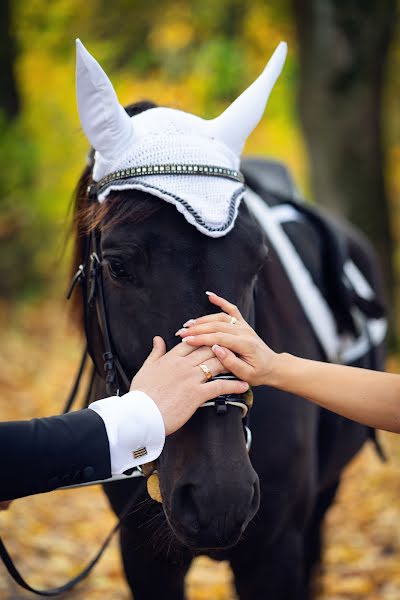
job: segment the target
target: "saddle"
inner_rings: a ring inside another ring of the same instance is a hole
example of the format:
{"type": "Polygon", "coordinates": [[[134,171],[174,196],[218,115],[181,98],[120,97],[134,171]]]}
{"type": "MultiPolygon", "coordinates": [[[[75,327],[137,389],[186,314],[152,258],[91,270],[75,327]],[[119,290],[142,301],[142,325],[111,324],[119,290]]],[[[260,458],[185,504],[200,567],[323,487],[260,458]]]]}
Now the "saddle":
{"type": "MultiPolygon", "coordinates": [[[[310,274],[310,269],[296,244],[296,236],[290,234],[286,225],[291,221],[307,221],[318,234],[324,267],[322,282],[314,282],[319,290],[321,303],[326,304],[333,320],[338,338],[351,338],[353,347],[362,336],[367,337],[367,343],[363,345],[364,355],[371,351],[383,341],[386,331],[386,308],[377,295],[371,284],[352,261],[347,237],[333,217],[322,210],[305,203],[288,170],[282,163],[276,161],[254,158],[242,160],[241,168],[251,194],[255,193],[270,210],[269,215],[280,213],[279,224],[280,232],[288,238],[305,270],[310,274]],[[375,326],[380,323],[378,335],[375,326]]],[[[354,362],[354,358],[362,358],[352,352],[348,353],[352,360],[343,359],[339,352],[337,358],[327,355],[326,359],[332,362],[354,362]]],[[[288,267],[287,262],[291,259],[275,245],[275,249],[284,267],[288,267]]],[[[325,347],[321,332],[316,331],[316,323],[310,322],[323,348],[325,347]]],[[[299,300],[299,285],[289,276],[299,300]]],[[[261,222],[268,235],[267,213],[261,222]]],[[[371,369],[375,366],[371,357],[371,369]]],[[[339,339],[336,345],[341,346],[339,339]]]]}

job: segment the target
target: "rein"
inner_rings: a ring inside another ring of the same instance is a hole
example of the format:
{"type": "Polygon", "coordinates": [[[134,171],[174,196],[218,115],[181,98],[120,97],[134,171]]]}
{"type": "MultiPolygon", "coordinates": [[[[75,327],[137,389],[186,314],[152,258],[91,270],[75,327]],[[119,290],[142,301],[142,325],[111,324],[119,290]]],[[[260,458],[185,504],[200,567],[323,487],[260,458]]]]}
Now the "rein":
{"type": "Polygon", "coordinates": [[[45,590],[38,589],[32,586],[24,579],[11,557],[2,539],[0,537],[0,556],[7,570],[10,575],[18,585],[26,590],[39,596],[50,597],[59,595],[70,590],[87,577],[100,559],[109,545],[114,535],[119,529],[122,523],[131,511],[131,506],[136,495],[136,489],[135,492],[131,497],[121,513],[118,521],[111,530],[104,540],[99,550],[83,570],[76,576],[61,586],[45,590]]]}

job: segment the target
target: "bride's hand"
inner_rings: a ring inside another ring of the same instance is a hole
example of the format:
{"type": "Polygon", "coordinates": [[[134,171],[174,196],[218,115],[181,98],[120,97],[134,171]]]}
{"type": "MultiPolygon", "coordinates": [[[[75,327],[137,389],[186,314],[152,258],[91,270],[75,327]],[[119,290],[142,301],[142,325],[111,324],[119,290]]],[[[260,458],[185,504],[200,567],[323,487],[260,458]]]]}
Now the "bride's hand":
{"type": "Polygon", "coordinates": [[[254,386],[268,383],[277,354],[261,339],[244,319],[237,307],[221,297],[211,292],[207,292],[210,302],[220,308],[223,312],[188,320],[177,333],[185,344],[192,346],[210,346],[215,355],[226,369],[240,379],[254,386]]]}

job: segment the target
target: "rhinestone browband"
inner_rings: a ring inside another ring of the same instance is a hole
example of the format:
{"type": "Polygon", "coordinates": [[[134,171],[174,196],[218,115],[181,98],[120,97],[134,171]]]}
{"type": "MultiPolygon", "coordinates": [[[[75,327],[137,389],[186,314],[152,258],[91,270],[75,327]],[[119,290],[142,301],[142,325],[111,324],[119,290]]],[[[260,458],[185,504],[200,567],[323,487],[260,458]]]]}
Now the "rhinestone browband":
{"type": "Polygon", "coordinates": [[[244,178],[241,172],[228,168],[209,165],[191,164],[161,164],[158,165],[134,167],[114,172],[103,178],[96,184],[97,192],[100,192],[112,182],[114,181],[138,177],[145,175],[167,175],[171,174],[188,175],[201,175],[227,178],[242,183],[244,182],[244,178]]]}

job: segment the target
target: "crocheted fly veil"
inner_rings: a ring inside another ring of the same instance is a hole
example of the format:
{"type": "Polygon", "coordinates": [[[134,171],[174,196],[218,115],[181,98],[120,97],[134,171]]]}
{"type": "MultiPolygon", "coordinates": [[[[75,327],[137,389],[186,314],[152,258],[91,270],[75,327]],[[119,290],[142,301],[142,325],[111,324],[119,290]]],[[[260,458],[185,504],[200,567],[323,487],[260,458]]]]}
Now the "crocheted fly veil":
{"type": "Polygon", "coordinates": [[[216,119],[206,120],[182,111],[161,107],[153,108],[130,118],[119,102],[112,85],[104,70],[77,39],[77,64],[76,68],[78,108],[82,127],[95,152],[93,175],[98,201],[103,203],[112,190],[133,189],[145,191],[175,205],[188,221],[204,234],[214,237],[223,236],[232,229],[245,188],[243,178],[240,172],[240,156],[247,138],[262,117],[269,95],[282,69],[286,57],[287,45],[281,41],[262,73],[248,89],[244,92],[216,119]]]}

